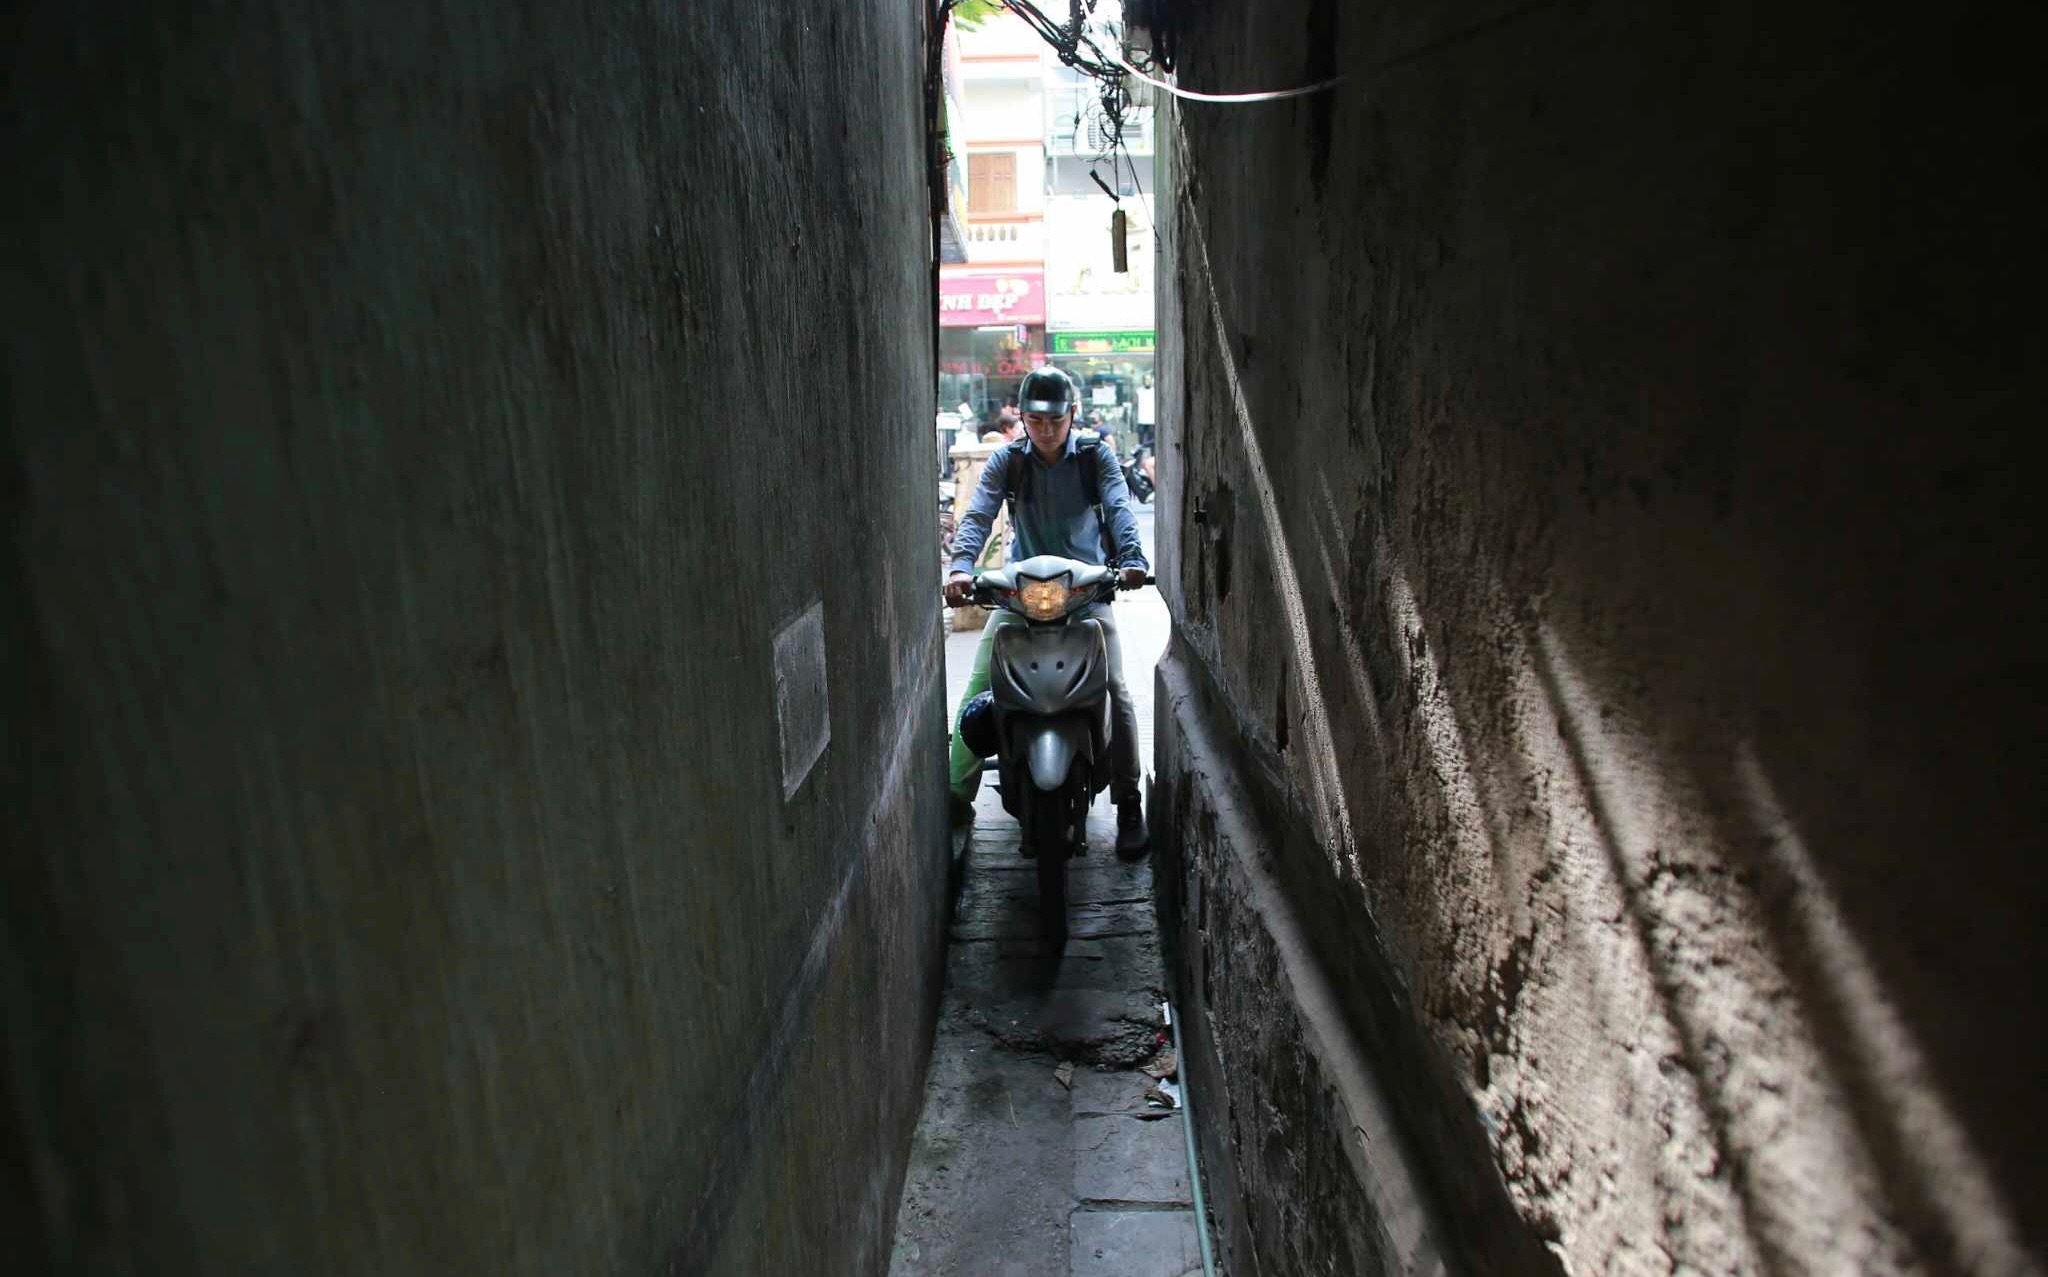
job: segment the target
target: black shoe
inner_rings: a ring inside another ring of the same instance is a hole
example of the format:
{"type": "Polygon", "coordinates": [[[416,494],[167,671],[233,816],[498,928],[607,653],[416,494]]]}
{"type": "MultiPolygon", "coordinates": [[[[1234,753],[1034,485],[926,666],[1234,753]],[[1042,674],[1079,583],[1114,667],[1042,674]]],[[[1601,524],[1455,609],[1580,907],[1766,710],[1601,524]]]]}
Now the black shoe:
{"type": "Polygon", "coordinates": [[[975,808],[972,802],[962,798],[957,794],[949,793],[949,817],[952,828],[957,829],[962,828],[972,823],[975,817],[975,808]]]}
{"type": "Polygon", "coordinates": [[[1134,858],[1146,849],[1149,841],[1141,801],[1138,796],[1133,795],[1118,802],[1118,827],[1116,850],[1119,857],[1134,858]]]}

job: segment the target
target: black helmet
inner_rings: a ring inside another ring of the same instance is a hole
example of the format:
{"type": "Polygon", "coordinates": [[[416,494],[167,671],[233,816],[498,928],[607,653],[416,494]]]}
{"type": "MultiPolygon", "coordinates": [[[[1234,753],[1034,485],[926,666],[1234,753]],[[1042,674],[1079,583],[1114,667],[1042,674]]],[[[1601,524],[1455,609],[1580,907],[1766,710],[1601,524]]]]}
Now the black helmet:
{"type": "Polygon", "coordinates": [[[1020,412],[1055,415],[1063,414],[1074,407],[1079,397],[1074,383],[1070,376],[1058,367],[1044,365],[1035,369],[1024,377],[1018,392],[1020,412]]]}
{"type": "Polygon", "coordinates": [[[983,691],[963,704],[958,721],[958,734],[960,742],[978,758],[986,759],[998,753],[999,736],[993,706],[992,692],[983,691]]]}

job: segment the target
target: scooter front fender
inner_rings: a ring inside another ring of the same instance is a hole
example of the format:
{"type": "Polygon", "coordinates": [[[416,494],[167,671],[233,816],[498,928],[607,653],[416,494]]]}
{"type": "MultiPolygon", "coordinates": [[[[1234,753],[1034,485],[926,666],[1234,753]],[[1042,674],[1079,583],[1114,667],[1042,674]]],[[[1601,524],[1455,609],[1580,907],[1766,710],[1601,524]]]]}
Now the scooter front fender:
{"type": "Polygon", "coordinates": [[[1086,752],[1090,743],[1086,724],[1077,716],[1063,716],[1033,723],[1025,730],[1024,753],[1034,785],[1044,791],[1056,791],[1065,784],[1074,758],[1086,752]]]}

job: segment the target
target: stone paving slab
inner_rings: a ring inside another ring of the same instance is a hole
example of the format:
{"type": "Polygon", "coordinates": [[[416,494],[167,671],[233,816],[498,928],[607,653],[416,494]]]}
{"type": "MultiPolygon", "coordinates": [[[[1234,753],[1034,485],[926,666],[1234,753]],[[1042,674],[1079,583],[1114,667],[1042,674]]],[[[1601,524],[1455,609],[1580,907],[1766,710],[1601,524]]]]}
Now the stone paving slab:
{"type": "Polygon", "coordinates": [[[947,974],[948,986],[981,988],[1003,996],[1062,988],[1161,990],[1165,979],[1157,935],[1085,939],[1069,938],[1062,953],[1048,954],[1042,941],[997,939],[975,942],[956,942],[949,947],[947,974]]]}
{"type": "MultiPolygon", "coordinates": [[[[1133,897],[1150,893],[1152,880],[1149,866],[1142,860],[1135,864],[1121,861],[1108,852],[1095,851],[1066,860],[1070,899],[1083,900],[1133,897]]],[[[977,864],[989,887],[1035,894],[1036,861],[1024,857],[1013,850],[1006,854],[982,857],[977,864]]]]}
{"type": "MultiPolygon", "coordinates": [[[[1150,898],[1153,883],[1149,861],[1126,863],[1098,854],[1069,860],[1067,868],[1069,901],[1086,902],[1150,898]]],[[[1006,854],[980,857],[974,861],[975,875],[968,883],[961,902],[963,908],[975,905],[987,895],[998,894],[1036,903],[1036,863],[1011,852],[1006,854]]]]}
{"type": "MultiPolygon", "coordinates": [[[[1151,900],[1106,904],[1069,903],[1066,910],[1068,938],[1086,940],[1120,937],[1143,937],[1157,929],[1151,900]]],[[[952,938],[962,941],[983,941],[1005,939],[1028,940],[1043,931],[1034,894],[1028,906],[1005,907],[992,916],[960,918],[951,929],[952,938]]]]}
{"type": "Polygon", "coordinates": [[[975,1277],[1008,1272],[1033,1276],[1065,1274],[1068,1262],[1068,1216],[1072,1209],[1070,1149],[1045,1138],[1045,1131],[1063,1129],[1070,1119],[1071,1099],[1048,1062],[999,1050],[982,1034],[943,1022],[928,1078],[926,1108],[916,1134],[900,1206],[891,1272],[899,1277],[975,1277]]]}
{"type": "Polygon", "coordinates": [[[1142,1073],[1132,1070],[1104,1071],[1090,1068],[1075,1075],[1071,1105],[1074,1116],[1123,1115],[1165,1115],[1178,1122],[1177,1111],[1157,1108],[1149,1104],[1144,1097],[1153,1080],[1142,1073]]]}
{"type": "Polygon", "coordinates": [[[1188,1277],[1202,1272],[1194,1214],[1189,1211],[1078,1211],[1072,1219],[1071,1277],[1188,1277]]]}
{"type": "Polygon", "coordinates": [[[1171,1204],[1191,1205],[1184,1134],[1177,1120],[1149,1121],[1127,1116],[1079,1117],[1072,1122],[1075,1197],[1084,1202],[1171,1204]]]}
{"type": "Polygon", "coordinates": [[[966,991],[956,996],[967,1022],[985,1030],[1000,1044],[1015,1050],[1036,1052],[1093,1066],[1131,1067],[1151,1058],[1157,1051],[1158,1006],[1149,991],[1058,989],[1012,997],[995,996],[985,990],[966,991]]]}

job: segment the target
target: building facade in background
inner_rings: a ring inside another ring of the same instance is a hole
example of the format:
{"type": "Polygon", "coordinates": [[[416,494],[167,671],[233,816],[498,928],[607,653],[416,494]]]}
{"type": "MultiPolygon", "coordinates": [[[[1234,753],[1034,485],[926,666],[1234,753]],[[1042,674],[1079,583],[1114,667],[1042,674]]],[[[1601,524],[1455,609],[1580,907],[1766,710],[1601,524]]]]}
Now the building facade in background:
{"type": "Polygon", "coordinates": [[[1045,289],[1043,81],[1046,47],[1022,21],[1006,13],[971,28],[955,27],[962,93],[961,113],[951,130],[950,147],[964,162],[967,198],[963,226],[967,261],[942,266],[939,311],[939,405],[948,410],[965,403],[976,421],[993,417],[1026,371],[1044,358],[1047,313],[1045,289]]]}
{"type": "Polygon", "coordinates": [[[945,205],[938,227],[938,248],[941,264],[959,264],[967,261],[965,218],[968,202],[966,157],[953,141],[964,118],[963,73],[955,27],[950,23],[944,31],[941,65],[940,125],[944,160],[945,205]]]}
{"type": "Polygon", "coordinates": [[[975,420],[986,423],[1015,398],[1016,384],[1031,367],[1048,360],[1072,372],[1085,390],[1084,414],[1128,449],[1150,431],[1153,336],[1152,135],[1149,106],[1134,106],[1123,129],[1123,147],[1112,148],[1095,83],[1059,63],[1056,56],[1022,21],[1007,13],[955,34],[961,107],[949,126],[949,146],[963,163],[967,199],[961,224],[966,261],[941,265],[939,406],[946,411],[965,403],[975,420]],[[1119,197],[1128,217],[1127,272],[1113,270],[1110,221],[1118,202],[1097,185],[1090,172],[1119,197]]]}
{"type": "Polygon", "coordinates": [[[1153,132],[1150,106],[1142,100],[1130,107],[1119,131],[1105,116],[1097,82],[1053,60],[1045,93],[1048,358],[1075,376],[1085,391],[1085,419],[1114,439],[1123,453],[1151,439],[1154,333],[1153,132]],[[1120,207],[1126,215],[1125,271],[1115,270],[1111,219],[1120,207]]]}

